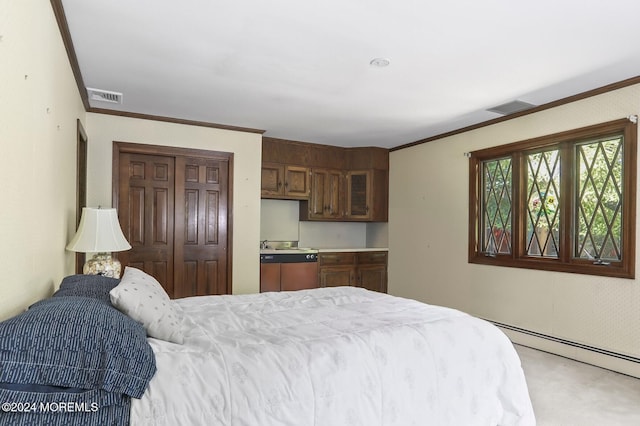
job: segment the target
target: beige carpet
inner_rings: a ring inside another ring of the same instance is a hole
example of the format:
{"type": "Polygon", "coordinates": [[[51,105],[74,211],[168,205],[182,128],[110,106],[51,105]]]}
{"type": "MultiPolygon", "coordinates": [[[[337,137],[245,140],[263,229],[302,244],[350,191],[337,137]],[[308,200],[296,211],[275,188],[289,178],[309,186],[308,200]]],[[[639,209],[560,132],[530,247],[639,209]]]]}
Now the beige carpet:
{"type": "Polygon", "coordinates": [[[635,378],[526,347],[516,345],[515,347],[521,359],[537,421],[538,426],[640,426],[640,379],[635,378]]]}

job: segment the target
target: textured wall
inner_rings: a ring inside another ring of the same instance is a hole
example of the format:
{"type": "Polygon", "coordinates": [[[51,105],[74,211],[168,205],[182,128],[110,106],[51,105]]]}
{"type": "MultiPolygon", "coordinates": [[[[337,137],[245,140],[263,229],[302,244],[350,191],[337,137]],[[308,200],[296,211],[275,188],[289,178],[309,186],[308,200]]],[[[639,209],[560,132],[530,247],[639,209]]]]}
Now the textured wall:
{"type": "Polygon", "coordinates": [[[0,242],[0,320],[16,314],[37,300],[49,295],[65,275],[73,272],[74,253],[65,251],[66,244],[75,232],[76,154],[76,121],[86,117],[50,3],[46,0],[0,1],[0,139],[0,242]]]}
{"type": "Polygon", "coordinates": [[[640,112],[640,86],[636,85],[548,110],[391,153],[389,242],[390,248],[389,290],[392,294],[414,298],[430,303],[454,307],[484,318],[592,346],[640,358],[640,282],[633,280],[467,264],[468,183],[468,160],[463,154],[467,152],[618,119],[640,112]]]}
{"type": "Polygon", "coordinates": [[[87,115],[88,151],[88,206],[111,206],[112,196],[112,141],[171,146],[229,152],[234,153],[233,188],[233,275],[232,289],[234,294],[258,292],[259,288],[260,189],[261,169],[261,134],[249,133],[114,116],[90,113],[87,115]]]}

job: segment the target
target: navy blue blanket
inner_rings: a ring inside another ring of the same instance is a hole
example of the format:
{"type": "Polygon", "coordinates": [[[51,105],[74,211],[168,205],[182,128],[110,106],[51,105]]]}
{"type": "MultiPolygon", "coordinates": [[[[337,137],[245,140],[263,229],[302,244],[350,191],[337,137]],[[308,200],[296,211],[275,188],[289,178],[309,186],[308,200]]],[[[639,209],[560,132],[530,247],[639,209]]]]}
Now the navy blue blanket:
{"type": "Polygon", "coordinates": [[[146,333],[142,326],[113,307],[105,296],[116,283],[89,276],[73,276],[54,297],[36,303],[23,313],[0,323],[0,425],[129,425],[130,396],[140,399],[156,369],[154,355],[146,339],[146,333]],[[87,290],[92,281],[98,285],[87,290]]]}

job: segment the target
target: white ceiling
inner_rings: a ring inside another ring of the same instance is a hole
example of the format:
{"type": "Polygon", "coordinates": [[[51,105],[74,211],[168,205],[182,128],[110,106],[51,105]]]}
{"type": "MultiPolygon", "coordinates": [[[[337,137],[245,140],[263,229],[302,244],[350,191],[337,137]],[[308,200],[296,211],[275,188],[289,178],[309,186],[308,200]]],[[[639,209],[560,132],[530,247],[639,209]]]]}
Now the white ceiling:
{"type": "Polygon", "coordinates": [[[124,93],[122,106],[92,100],[90,106],[266,130],[265,136],[344,146],[397,146],[500,116],[485,110],[516,99],[538,105],[640,75],[640,0],[469,0],[447,1],[412,0],[270,0],[62,0],[85,86],[124,93]],[[376,57],[389,58],[390,66],[381,69],[368,63],[376,57]]]}

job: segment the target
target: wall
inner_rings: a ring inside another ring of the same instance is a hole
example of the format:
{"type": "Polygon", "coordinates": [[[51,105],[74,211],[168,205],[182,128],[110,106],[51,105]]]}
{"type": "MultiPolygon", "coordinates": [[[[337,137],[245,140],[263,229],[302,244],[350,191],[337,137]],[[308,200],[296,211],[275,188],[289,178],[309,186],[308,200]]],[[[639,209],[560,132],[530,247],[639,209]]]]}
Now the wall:
{"type": "Polygon", "coordinates": [[[232,290],[234,294],[259,292],[259,256],[260,206],[261,134],[257,134],[122,117],[90,113],[87,115],[88,151],[88,206],[112,206],[112,157],[113,141],[202,149],[234,153],[233,194],[233,241],[232,290]]]}
{"type": "Polygon", "coordinates": [[[366,223],[350,222],[326,222],[302,221],[300,224],[300,243],[302,247],[325,248],[361,248],[366,247],[366,223]]]}
{"type": "MultiPolygon", "coordinates": [[[[640,113],[640,86],[636,85],[504,122],[413,147],[392,152],[390,157],[389,290],[391,294],[414,298],[428,303],[453,307],[483,318],[633,357],[640,358],[640,282],[634,280],[467,264],[468,183],[468,159],[464,156],[466,152],[618,119],[640,113]]],[[[514,334],[514,340],[557,352],[610,368],[640,376],[640,365],[631,363],[620,366],[617,360],[575,350],[564,345],[556,345],[514,334]]]]}
{"type": "Polygon", "coordinates": [[[261,206],[260,241],[299,241],[299,201],[291,200],[261,199],[261,206]]]}
{"type": "Polygon", "coordinates": [[[260,241],[299,241],[299,247],[324,248],[353,248],[376,247],[386,248],[388,242],[387,223],[299,221],[299,214],[300,202],[295,200],[262,199],[261,204],[261,218],[260,241]]]}
{"type": "Polygon", "coordinates": [[[76,158],[76,120],[85,118],[84,110],[49,1],[45,0],[0,2],[0,144],[2,151],[0,159],[0,269],[2,276],[0,283],[0,320],[15,315],[32,303],[50,294],[65,275],[73,272],[74,254],[64,250],[75,230],[76,158]]]}

